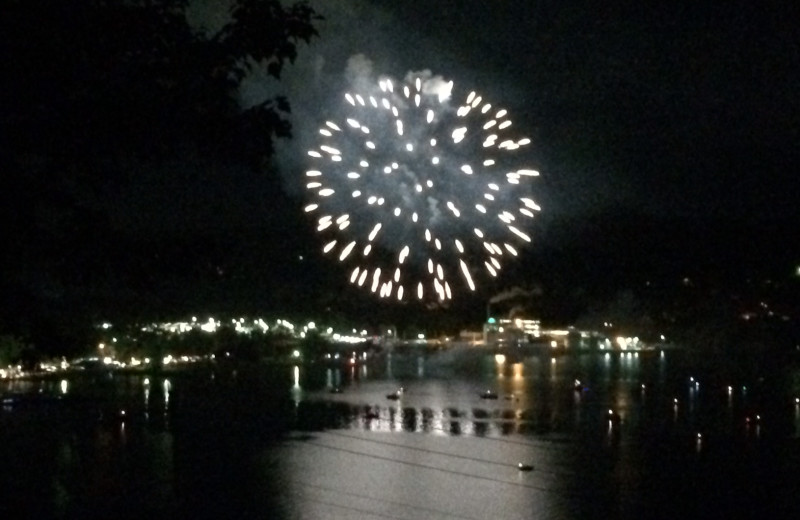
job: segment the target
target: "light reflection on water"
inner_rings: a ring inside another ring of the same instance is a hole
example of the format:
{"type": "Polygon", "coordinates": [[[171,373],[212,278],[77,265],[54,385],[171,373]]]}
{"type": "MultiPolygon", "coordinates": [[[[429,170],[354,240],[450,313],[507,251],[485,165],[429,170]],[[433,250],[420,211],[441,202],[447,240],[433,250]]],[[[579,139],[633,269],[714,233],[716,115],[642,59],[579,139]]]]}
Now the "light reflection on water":
{"type": "Polygon", "coordinates": [[[480,518],[464,508],[498,506],[497,492],[509,499],[507,517],[526,517],[514,507],[553,507],[545,518],[633,517],[646,511],[663,510],[663,517],[701,513],[728,488],[739,494],[728,510],[741,506],[764,512],[797,490],[796,479],[785,479],[772,492],[753,495],[751,473],[757,469],[758,479],[795,474],[800,468],[797,440],[800,436],[800,392],[796,368],[769,378],[735,381],[693,371],[675,354],[604,353],[595,355],[507,357],[501,362],[490,354],[460,358],[393,354],[370,364],[289,365],[262,375],[241,369],[186,376],[180,374],[40,381],[13,381],[4,390],[61,396],[72,406],[66,414],[53,407],[44,414],[5,409],[0,416],[0,462],[11,476],[24,469],[33,476],[19,483],[6,476],[0,482],[0,504],[43,488],[54,492],[38,506],[71,513],[131,510],[169,517],[201,511],[239,513],[260,506],[275,519],[329,512],[321,503],[340,503],[328,496],[309,505],[302,500],[269,502],[280,482],[301,482],[297,498],[323,488],[358,495],[338,475],[371,471],[369,481],[394,482],[397,489],[374,488],[370,496],[386,503],[398,501],[417,513],[430,504],[408,494],[416,479],[440,490],[475,490],[475,497],[464,496],[449,509],[464,517],[480,518]],[[537,505],[516,495],[511,483],[538,486],[537,505]],[[551,488],[574,494],[574,508],[562,509],[549,494],[551,488]],[[536,470],[529,475],[497,469],[529,460],[535,461],[536,470]],[[273,444],[291,430],[309,433],[308,440],[273,444]],[[480,454],[498,463],[469,463],[480,454]],[[403,386],[397,400],[387,398],[403,386]],[[497,399],[482,398],[488,389],[497,399]],[[252,462],[267,457],[262,467],[252,462]]]}
{"type": "MultiPolygon", "coordinates": [[[[332,443],[344,431],[364,438],[359,446],[376,438],[404,447],[419,433],[431,438],[425,445],[438,446],[436,439],[473,439],[480,451],[499,441],[525,444],[528,455],[540,461],[538,483],[577,493],[575,509],[554,509],[543,517],[564,518],[704,517],[721,512],[735,518],[740,511],[759,512],[767,516],[786,513],[788,499],[800,490],[793,479],[764,492],[760,480],[800,471],[799,446],[790,442],[800,433],[800,405],[793,402],[797,389],[787,383],[793,376],[779,373],[749,381],[728,381],[715,374],[695,372],[675,354],[606,353],[595,355],[512,359],[490,356],[459,371],[438,365],[435,358],[392,356],[382,370],[370,370],[370,377],[357,377],[341,372],[340,393],[330,393],[330,385],[309,392],[299,410],[301,428],[320,433],[318,438],[332,443]],[[400,386],[406,388],[398,401],[387,399],[400,386]],[[487,388],[498,395],[496,400],[481,399],[487,388]],[[421,362],[426,376],[419,377],[421,362]]],[[[538,496],[538,504],[547,502],[547,497],[538,496]]]]}
{"type": "MultiPolygon", "coordinates": [[[[718,438],[761,437],[768,429],[775,437],[798,435],[794,410],[781,406],[775,392],[783,392],[788,403],[793,390],[761,381],[761,396],[751,400],[745,384],[737,385],[741,392],[734,392],[734,385],[721,385],[711,377],[707,384],[697,376],[675,373],[683,366],[678,361],[670,371],[667,354],[609,353],[573,357],[532,357],[514,361],[488,356],[477,369],[457,374],[437,365],[435,358],[387,356],[384,366],[372,366],[370,372],[327,367],[324,388],[306,392],[303,406],[315,417],[314,406],[323,408],[336,402],[341,415],[328,423],[303,425],[310,428],[345,427],[376,431],[399,431],[445,433],[451,435],[571,435],[581,439],[599,431],[597,425],[605,421],[609,409],[620,418],[615,430],[618,441],[634,442],[651,435],[688,438],[695,444],[699,433],[718,438]],[[424,426],[423,410],[427,410],[443,425],[433,430],[424,426]],[[402,385],[407,389],[399,402],[389,401],[386,396],[402,385]],[[756,407],[775,410],[770,421],[757,416],[756,407]],[[488,390],[497,393],[497,400],[482,399],[481,394],[488,390]],[[581,382],[581,390],[576,390],[576,380],[581,382]]],[[[304,374],[313,388],[313,373],[304,374]]]]}

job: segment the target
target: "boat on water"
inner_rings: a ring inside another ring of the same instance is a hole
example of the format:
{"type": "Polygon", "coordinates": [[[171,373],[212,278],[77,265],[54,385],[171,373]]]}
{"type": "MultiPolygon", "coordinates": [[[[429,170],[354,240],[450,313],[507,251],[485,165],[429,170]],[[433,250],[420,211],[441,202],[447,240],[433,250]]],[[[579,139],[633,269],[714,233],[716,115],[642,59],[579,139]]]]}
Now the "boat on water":
{"type": "Polygon", "coordinates": [[[402,395],[404,391],[404,387],[400,387],[399,389],[392,393],[386,395],[386,398],[392,400],[399,400],[402,395]]]}
{"type": "Polygon", "coordinates": [[[481,399],[488,399],[492,400],[494,399],[498,399],[498,394],[488,389],[486,391],[480,394],[481,399]]]}

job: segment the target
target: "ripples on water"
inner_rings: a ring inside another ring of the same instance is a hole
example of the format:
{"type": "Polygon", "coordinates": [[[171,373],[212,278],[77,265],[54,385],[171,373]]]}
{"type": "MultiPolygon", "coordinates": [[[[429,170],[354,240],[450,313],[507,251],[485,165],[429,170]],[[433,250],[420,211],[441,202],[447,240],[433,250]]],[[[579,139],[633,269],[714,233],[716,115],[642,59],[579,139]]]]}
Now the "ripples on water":
{"type": "Polygon", "coordinates": [[[27,517],[132,517],[357,518],[361,517],[438,518],[603,518],[748,517],[789,518],[799,510],[794,499],[799,481],[800,377],[792,367],[730,381],[713,372],[698,373],[676,353],[656,354],[616,353],[558,357],[532,356],[498,362],[493,356],[470,353],[456,360],[400,354],[363,365],[291,367],[151,376],[100,376],[8,384],[4,391],[31,392],[56,399],[8,404],[0,414],[0,512],[27,517]],[[519,472],[519,464],[532,465],[533,472],[519,472]],[[388,398],[402,386],[398,400],[388,398]]]}

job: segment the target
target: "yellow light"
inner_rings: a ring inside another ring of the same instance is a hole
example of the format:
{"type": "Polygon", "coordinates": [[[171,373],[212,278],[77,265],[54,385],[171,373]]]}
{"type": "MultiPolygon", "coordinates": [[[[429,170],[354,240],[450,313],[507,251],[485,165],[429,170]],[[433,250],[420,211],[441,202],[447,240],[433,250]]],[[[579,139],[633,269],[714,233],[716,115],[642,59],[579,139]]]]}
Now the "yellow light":
{"type": "Polygon", "coordinates": [[[496,354],[495,356],[495,360],[498,365],[504,364],[506,360],[506,356],[503,354],[496,354]]]}

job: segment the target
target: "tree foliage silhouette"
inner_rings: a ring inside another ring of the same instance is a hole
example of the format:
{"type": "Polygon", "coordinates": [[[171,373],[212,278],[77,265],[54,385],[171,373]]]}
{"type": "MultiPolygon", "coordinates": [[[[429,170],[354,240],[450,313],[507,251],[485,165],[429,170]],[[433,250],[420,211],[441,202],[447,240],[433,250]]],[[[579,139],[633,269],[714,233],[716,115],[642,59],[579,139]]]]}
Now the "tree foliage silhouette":
{"type": "Polygon", "coordinates": [[[5,183],[0,193],[0,237],[4,245],[0,263],[0,331],[20,332],[35,326],[25,318],[46,311],[68,310],[77,299],[86,298],[86,277],[102,249],[105,221],[101,199],[104,187],[128,175],[132,168],[178,161],[183,157],[201,156],[211,161],[261,168],[273,152],[274,139],[291,137],[288,99],[277,95],[250,106],[242,106],[237,97],[240,84],[259,67],[278,80],[285,66],[297,58],[298,46],[318,36],[314,24],[321,18],[305,1],[286,6],[278,0],[234,0],[223,27],[211,32],[189,23],[190,0],[0,0],[0,158],[5,183]]]}

